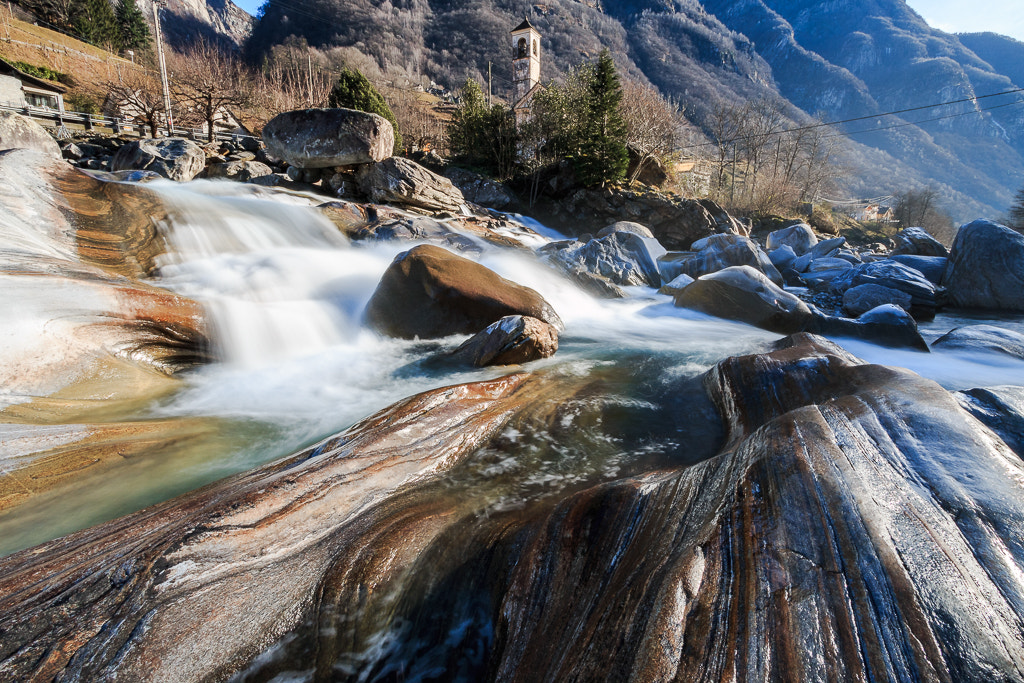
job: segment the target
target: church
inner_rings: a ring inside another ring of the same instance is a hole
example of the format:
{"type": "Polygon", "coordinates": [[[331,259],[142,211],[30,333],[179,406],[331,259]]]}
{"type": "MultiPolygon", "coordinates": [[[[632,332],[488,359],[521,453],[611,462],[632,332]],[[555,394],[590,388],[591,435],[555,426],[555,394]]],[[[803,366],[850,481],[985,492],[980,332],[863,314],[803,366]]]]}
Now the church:
{"type": "Polygon", "coordinates": [[[533,96],[544,88],[540,84],[540,72],[541,58],[540,35],[527,17],[524,21],[511,31],[513,50],[512,66],[513,78],[513,109],[517,125],[522,125],[530,119],[533,96]]]}

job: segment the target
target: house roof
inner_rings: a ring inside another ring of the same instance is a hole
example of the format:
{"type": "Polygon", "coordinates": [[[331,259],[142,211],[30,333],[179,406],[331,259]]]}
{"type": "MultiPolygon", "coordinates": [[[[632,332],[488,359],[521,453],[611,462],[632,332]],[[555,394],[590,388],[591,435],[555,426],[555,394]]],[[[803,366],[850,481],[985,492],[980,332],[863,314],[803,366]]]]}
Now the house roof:
{"type": "Polygon", "coordinates": [[[524,17],[524,21],[519,25],[516,28],[512,29],[511,33],[515,33],[521,31],[529,29],[536,30],[534,26],[529,21],[528,17],[524,17]]]}
{"type": "Polygon", "coordinates": [[[25,73],[3,59],[0,59],[0,74],[4,74],[14,76],[27,83],[38,88],[46,89],[58,93],[63,93],[67,92],[67,88],[52,82],[25,73]]]}

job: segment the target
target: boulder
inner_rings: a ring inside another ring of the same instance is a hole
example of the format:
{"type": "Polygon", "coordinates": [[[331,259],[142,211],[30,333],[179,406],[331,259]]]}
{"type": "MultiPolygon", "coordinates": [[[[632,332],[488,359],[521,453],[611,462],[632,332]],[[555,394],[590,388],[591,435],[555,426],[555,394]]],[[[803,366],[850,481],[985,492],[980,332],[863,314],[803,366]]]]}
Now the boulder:
{"type": "Polygon", "coordinates": [[[744,322],[772,331],[786,334],[802,330],[813,316],[812,310],[796,296],[781,289],[760,271],[750,266],[743,265],[730,267],[700,277],[675,295],[675,305],[700,311],[717,317],[744,322]]]}
{"type": "Polygon", "coordinates": [[[383,161],[392,155],[394,143],[394,132],[390,123],[380,115],[346,109],[306,109],[282,113],[272,119],[262,130],[267,154],[300,168],[325,168],[383,161]]]}
{"type": "Polygon", "coordinates": [[[940,308],[946,304],[946,290],[929,281],[922,273],[898,262],[890,260],[883,260],[854,267],[831,281],[828,287],[830,292],[837,295],[843,295],[848,289],[864,284],[875,284],[898,290],[910,295],[912,302],[912,308],[910,312],[916,316],[933,316],[936,309],[940,308]]]}
{"type": "Polygon", "coordinates": [[[811,227],[803,222],[770,233],[767,238],[766,250],[773,251],[785,246],[790,247],[797,257],[806,253],[818,243],[818,239],[811,227]]]}
{"type": "Polygon", "coordinates": [[[685,274],[680,274],[669,282],[665,284],[658,290],[660,294],[666,294],[674,297],[687,286],[695,281],[695,279],[685,274]]]}
{"type": "Polygon", "coordinates": [[[1024,360],[1024,334],[990,325],[981,324],[961,327],[956,328],[935,340],[932,344],[933,348],[940,348],[946,350],[965,350],[975,352],[991,352],[998,353],[1024,360]]]}
{"type": "Polygon", "coordinates": [[[695,278],[733,266],[750,266],[762,272],[773,282],[780,286],[784,283],[781,274],[775,267],[768,256],[750,239],[741,235],[725,234],[718,234],[693,242],[692,249],[697,252],[694,258],[685,262],[682,267],[683,272],[695,278]]]}
{"type": "Polygon", "coordinates": [[[181,182],[186,182],[191,180],[204,170],[206,159],[204,149],[194,142],[183,138],[167,138],[163,139],[143,139],[130,142],[118,149],[111,162],[111,171],[136,170],[144,170],[154,172],[166,178],[181,182]]]}
{"type": "Polygon", "coordinates": [[[507,186],[494,180],[467,170],[455,167],[450,167],[444,170],[444,174],[462,194],[466,201],[484,207],[502,210],[512,205],[517,201],[515,196],[507,186]]]}
{"type": "Polygon", "coordinates": [[[877,284],[864,284],[849,288],[843,295],[843,309],[846,314],[856,317],[884,304],[890,304],[898,306],[905,310],[910,310],[912,302],[912,297],[903,291],[877,284]]]}
{"type": "Polygon", "coordinates": [[[539,319],[527,316],[514,315],[504,317],[495,322],[463,343],[453,354],[453,360],[479,367],[520,364],[552,356],[558,349],[558,331],[551,325],[539,319]]]}
{"type": "Polygon", "coordinates": [[[425,216],[384,216],[373,222],[352,231],[349,236],[355,240],[390,241],[403,241],[420,240],[433,242],[448,248],[464,252],[481,252],[479,244],[470,237],[454,231],[438,220],[425,216]]]}
{"type": "Polygon", "coordinates": [[[639,223],[628,221],[618,221],[601,229],[595,237],[602,238],[617,232],[626,232],[635,234],[645,238],[656,239],[653,233],[645,226],[639,223]]]}
{"type": "Polygon", "coordinates": [[[206,169],[206,177],[213,179],[228,179],[242,182],[246,182],[255,178],[272,174],[272,169],[265,164],[252,160],[236,160],[223,163],[213,163],[206,169]]]}
{"type": "Polygon", "coordinates": [[[1024,235],[989,220],[977,220],[960,228],[954,241],[942,282],[949,292],[950,304],[957,307],[1001,310],[1024,311],[1024,235]]]}
{"type": "Polygon", "coordinates": [[[890,304],[883,304],[864,313],[855,320],[833,316],[817,315],[805,326],[805,331],[835,337],[846,337],[865,340],[875,344],[892,347],[908,347],[928,352],[928,345],[921,335],[913,317],[900,307],[890,304]]]}
{"type": "Polygon", "coordinates": [[[997,386],[995,387],[976,388],[954,394],[962,407],[968,412],[991,429],[1016,453],[1019,458],[1024,459],[1024,386],[997,386]]]}
{"type": "Polygon", "coordinates": [[[821,241],[811,247],[806,253],[811,261],[818,259],[834,256],[846,243],[845,237],[837,237],[821,241]]]}
{"type": "Polygon", "coordinates": [[[403,338],[435,338],[458,334],[474,334],[503,317],[510,315],[524,315],[540,319],[559,329],[563,328],[560,318],[551,307],[536,291],[507,280],[485,267],[437,246],[421,245],[399,254],[386,271],[367,305],[364,318],[369,326],[386,335],[403,338]]]}
{"type": "Polygon", "coordinates": [[[781,272],[791,268],[797,256],[792,246],[784,245],[773,250],[768,253],[769,258],[774,266],[781,272]]]}
{"type": "Polygon", "coordinates": [[[904,254],[891,256],[891,260],[901,263],[922,273],[928,280],[937,285],[941,285],[942,278],[944,274],[948,259],[944,257],[940,257],[909,255],[904,254]]]}
{"type": "Polygon", "coordinates": [[[57,142],[41,125],[30,119],[14,112],[0,111],[0,151],[10,149],[28,149],[37,151],[53,156],[62,157],[62,152],[57,142]]]}
{"type": "Polygon", "coordinates": [[[657,259],[666,253],[663,247],[654,238],[646,238],[632,232],[613,232],[603,237],[582,242],[578,240],[549,243],[539,250],[546,260],[570,275],[578,271],[587,271],[616,285],[637,285],[657,287],[663,282],[657,259]]]}
{"type": "Polygon", "coordinates": [[[373,202],[403,204],[433,211],[457,211],[466,203],[462,193],[445,177],[436,174],[408,159],[397,157],[391,157],[379,163],[363,165],[357,172],[357,182],[361,191],[373,202]]]}
{"type": "Polygon", "coordinates": [[[932,257],[947,257],[949,253],[945,246],[920,227],[909,227],[893,236],[896,246],[891,253],[895,255],[914,255],[932,257]]]}

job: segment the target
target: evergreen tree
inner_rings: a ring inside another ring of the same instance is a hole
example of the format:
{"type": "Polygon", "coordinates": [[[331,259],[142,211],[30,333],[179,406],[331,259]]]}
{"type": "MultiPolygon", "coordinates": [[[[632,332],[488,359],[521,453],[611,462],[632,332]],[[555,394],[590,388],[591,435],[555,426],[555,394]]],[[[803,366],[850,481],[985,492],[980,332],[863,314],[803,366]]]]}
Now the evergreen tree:
{"type": "Polygon", "coordinates": [[[626,146],[626,126],[619,108],[622,98],[622,88],[616,68],[609,51],[604,49],[590,75],[586,102],[587,114],[587,135],[574,162],[577,177],[584,185],[593,186],[622,179],[628,167],[628,154],[626,146]]]}
{"type": "Polygon", "coordinates": [[[1014,203],[1009,210],[1008,219],[1008,226],[1020,233],[1024,234],[1024,188],[1021,188],[1015,195],[1014,203]]]}
{"type": "Polygon", "coordinates": [[[383,97],[372,84],[359,70],[345,68],[341,73],[328,98],[328,106],[335,108],[346,108],[380,115],[393,125],[395,139],[394,148],[397,153],[401,148],[401,137],[394,114],[383,97]]]}
{"type": "Polygon", "coordinates": [[[120,42],[117,19],[111,6],[107,0],[76,0],[75,4],[71,13],[73,17],[72,27],[75,32],[92,44],[103,47],[117,47],[120,42]]]}
{"type": "Polygon", "coordinates": [[[479,84],[468,78],[462,89],[460,104],[447,128],[449,148],[453,156],[461,162],[500,179],[507,179],[513,175],[517,162],[518,136],[514,113],[510,108],[498,104],[488,107],[479,84]]]}
{"type": "Polygon", "coordinates": [[[148,49],[150,42],[150,34],[148,25],[141,10],[137,6],[135,0],[118,0],[115,13],[117,23],[121,49],[138,50],[148,49]]]}

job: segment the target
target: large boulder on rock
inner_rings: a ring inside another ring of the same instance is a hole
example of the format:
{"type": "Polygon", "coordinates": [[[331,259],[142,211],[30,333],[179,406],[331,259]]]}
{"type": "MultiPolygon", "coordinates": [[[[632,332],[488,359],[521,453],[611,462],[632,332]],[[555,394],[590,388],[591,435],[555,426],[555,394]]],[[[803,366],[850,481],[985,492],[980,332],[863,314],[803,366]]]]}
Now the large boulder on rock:
{"type": "Polygon", "coordinates": [[[914,255],[932,257],[948,257],[948,251],[944,245],[933,237],[921,227],[909,227],[894,235],[896,246],[892,251],[894,255],[914,255]]]}
{"type": "Polygon", "coordinates": [[[658,258],[666,253],[663,247],[654,238],[647,238],[633,232],[613,232],[603,237],[583,242],[576,240],[550,243],[538,250],[548,261],[571,276],[580,271],[585,271],[604,279],[615,285],[639,285],[659,287],[662,281],[658,258]]]}
{"type": "Polygon", "coordinates": [[[906,254],[892,255],[891,260],[901,263],[922,273],[928,280],[937,285],[941,285],[942,280],[948,260],[946,257],[910,255],[906,254]]]}
{"type": "Polygon", "coordinates": [[[515,315],[503,317],[472,337],[461,345],[453,354],[453,360],[479,367],[520,364],[552,356],[558,350],[558,330],[553,326],[539,319],[527,316],[515,315]]]}
{"type": "Polygon", "coordinates": [[[852,316],[858,316],[879,306],[887,304],[896,305],[907,311],[911,308],[912,302],[911,296],[903,291],[877,284],[864,284],[849,288],[843,295],[843,311],[852,316]]]}
{"type": "Polygon", "coordinates": [[[206,159],[204,149],[194,142],[183,138],[167,138],[163,139],[143,139],[130,142],[119,149],[111,160],[111,171],[138,170],[150,171],[175,181],[186,182],[191,180],[204,170],[206,159]]]}
{"type": "Polygon", "coordinates": [[[1024,311],[1024,235],[989,220],[977,220],[960,228],[954,241],[942,283],[948,289],[950,304],[957,307],[1002,310],[1024,311]]]}
{"type": "Polygon", "coordinates": [[[285,112],[273,118],[263,129],[263,138],[268,154],[299,168],[325,168],[379,162],[391,156],[394,145],[394,131],[390,122],[376,114],[338,108],[334,109],[308,109],[285,112]]]}
{"type": "Polygon", "coordinates": [[[386,335],[403,338],[436,338],[457,334],[474,334],[507,315],[523,315],[537,318],[561,330],[563,325],[556,312],[536,291],[505,279],[483,266],[440,247],[429,245],[420,245],[409,251],[400,253],[386,271],[367,305],[365,319],[369,326],[386,335]]]}
{"type": "Polygon", "coordinates": [[[744,322],[772,331],[786,334],[803,330],[813,315],[812,310],[796,296],[783,290],[760,271],[750,266],[745,265],[730,267],[702,276],[675,294],[675,305],[703,312],[717,317],[744,322]]]}
{"type": "Polygon", "coordinates": [[[917,317],[925,317],[934,316],[934,312],[946,304],[946,291],[943,287],[937,286],[926,278],[919,271],[892,260],[885,260],[862,264],[852,268],[830,282],[828,286],[830,292],[837,295],[843,295],[848,289],[865,284],[875,284],[904,292],[911,297],[912,313],[917,317]]]}
{"type": "Polygon", "coordinates": [[[771,252],[784,246],[789,246],[798,257],[805,254],[818,243],[818,239],[811,227],[803,222],[772,232],[768,235],[765,248],[771,252]]]}
{"type": "Polygon", "coordinates": [[[735,266],[751,266],[764,274],[774,283],[781,286],[783,282],[782,276],[759,246],[749,238],[740,235],[726,234],[717,234],[694,242],[692,248],[696,253],[695,257],[682,264],[682,272],[695,278],[727,268],[735,266]]]}
{"type": "Polygon", "coordinates": [[[963,350],[973,352],[988,352],[1001,354],[1024,360],[1024,334],[991,325],[980,324],[955,328],[937,339],[932,344],[933,348],[938,348],[946,350],[963,350]]]}
{"type": "Polygon", "coordinates": [[[914,319],[901,307],[890,304],[883,304],[863,313],[856,319],[843,318],[835,316],[817,315],[805,326],[805,331],[836,337],[848,337],[867,341],[884,346],[913,348],[923,351],[928,351],[928,345],[921,335],[914,319]]]}
{"type": "Polygon", "coordinates": [[[397,157],[391,157],[379,163],[363,165],[357,172],[357,181],[360,189],[372,202],[402,204],[432,211],[457,211],[464,205],[465,200],[460,190],[448,179],[432,172],[408,159],[397,157]]]}
{"type": "Polygon", "coordinates": [[[63,156],[57,141],[40,125],[27,117],[12,112],[0,111],[0,151],[10,149],[28,149],[59,157],[63,156]]]}

